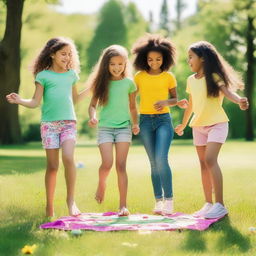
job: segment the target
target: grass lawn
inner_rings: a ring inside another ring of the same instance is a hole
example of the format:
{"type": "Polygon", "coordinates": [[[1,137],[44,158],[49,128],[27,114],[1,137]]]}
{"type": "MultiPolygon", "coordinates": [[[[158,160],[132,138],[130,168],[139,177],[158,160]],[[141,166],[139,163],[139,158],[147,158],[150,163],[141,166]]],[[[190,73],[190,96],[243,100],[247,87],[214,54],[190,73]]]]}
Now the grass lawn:
{"type": "MultiPolygon", "coordinates": [[[[45,160],[44,151],[39,144],[35,143],[22,146],[0,146],[0,256],[7,256],[21,255],[21,248],[26,245],[37,244],[37,249],[33,255],[50,256],[72,256],[95,255],[99,256],[112,255],[143,255],[147,256],[186,255],[256,255],[256,233],[250,233],[248,228],[256,225],[256,142],[228,141],[223,147],[219,160],[224,175],[224,198],[230,213],[227,217],[212,226],[206,231],[201,232],[195,231],[160,231],[142,235],[135,231],[105,232],[84,231],[81,237],[74,237],[68,232],[53,230],[41,230],[37,227],[45,221],[44,216],[45,193],[44,188],[44,176],[45,160]]],[[[176,141],[172,145],[169,158],[172,166],[175,204],[175,211],[190,213],[200,208],[204,202],[203,198],[198,161],[191,141],[176,141]]],[[[95,202],[94,197],[98,176],[97,169],[100,162],[100,156],[96,145],[78,144],[75,156],[77,162],[81,161],[85,163],[85,168],[78,169],[78,175],[76,191],[76,201],[81,210],[85,212],[95,212],[116,211],[118,207],[118,195],[116,177],[114,168],[109,178],[104,204],[100,205],[95,202]]],[[[146,155],[142,146],[135,145],[131,147],[128,159],[128,167],[129,183],[128,200],[129,208],[132,213],[151,213],[154,202],[148,162],[146,155]]],[[[58,217],[68,215],[65,203],[65,184],[62,164],[59,171],[55,201],[55,211],[58,217]]]]}

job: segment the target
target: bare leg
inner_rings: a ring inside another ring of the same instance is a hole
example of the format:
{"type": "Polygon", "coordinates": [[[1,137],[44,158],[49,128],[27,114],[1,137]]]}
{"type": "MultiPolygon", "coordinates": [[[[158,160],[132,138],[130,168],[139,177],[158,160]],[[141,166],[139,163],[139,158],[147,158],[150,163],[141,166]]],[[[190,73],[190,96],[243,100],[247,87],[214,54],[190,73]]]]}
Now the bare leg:
{"type": "Polygon", "coordinates": [[[208,169],[210,170],[212,178],[215,195],[215,201],[224,205],[223,200],[223,180],[221,170],[219,166],[217,161],[218,155],[222,145],[221,143],[212,142],[208,142],[210,143],[207,143],[205,154],[205,161],[208,169]]]}
{"type": "Polygon", "coordinates": [[[128,184],[128,179],[126,169],[126,165],[127,157],[129,149],[130,143],[128,142],[120,142],[115,144],[116,150],[116,168],[118,179],[118,185],[120,197],[120,210],[122,207],[126,207],[127,192],[128,184]]]}
{"type": "Polygon", "coordinates": [[[69,212],[69,215],[73,215],[73,216],[77,215],[81,213],[79,209],[78,209],[74,200],[75,185],[76,179],[76,169],[74,159],[74,155],[75,141],[71,139],[67,140],[62,143],[62,160],[64,165],[65,171],[65,176],[67,191],[67,199],[66,199],[69,212]]]}
{"type": "Polygon", "coordinates": [[[99,168],[99,178],[97,190],[95,196],[95,198],[98,203],[102,203],[104,199],[105,192],[106,186],[106,180],[108,176],[112,166],[113,162],[113,144],[110,142],[106,143],[104,143],[99,145],[99,148],[102,160],[101,166],[99,168]]]}
{"type": "Polygon", "coordinates": [[[196,148],[198,156],[200,162],[201,170],[201,178],[204,192],[205,200],[206,202],[211,203],[212,203],[212,179],[210,171],[207,167],[205,160],[205,158],[206,146],[196,146],[196,148]]]}
{"type": "Polygon", "coordinates": [[[47,165],[47,167],[45,175],[45,179],[46,197],[46,217],[50,217],[54,216],[54,207],[53,205],[56,182],[57,173],[59,165],[59,149],[46,149],[47,165]]]}

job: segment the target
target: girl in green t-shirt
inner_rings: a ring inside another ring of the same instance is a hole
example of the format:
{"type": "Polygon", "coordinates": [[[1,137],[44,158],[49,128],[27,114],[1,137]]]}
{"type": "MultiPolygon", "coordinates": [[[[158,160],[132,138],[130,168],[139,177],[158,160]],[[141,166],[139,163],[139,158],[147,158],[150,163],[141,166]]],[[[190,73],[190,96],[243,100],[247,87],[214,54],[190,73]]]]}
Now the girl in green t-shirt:
{"type": "Polygon", "coordinates": [[[118,179],[118,185],[120,198],[119,211],[119,216],[125,216],[130,215],[126,204],[128,180],[126,170],[126,164],[127,156],[133,132],[135,135],[139,133],[139,128],[137,120],[137,112],[135,98],[136,88],[132,80],[128,78],[129,67],[127,50],[121,46],[117,45],[112,45],[104,50],[102,55],[99,60],[94,71],[89,80],[90,87],[93,87],[93,95],[89,107],[89,125],[94,128],[98,123],[98,143],[102,161],[99,170],[99,180],[95,198],[99,204],[103,201],[106,185],[106,180],[113,163],[113,144],[115,145],[116,155],[116,168],[118,179]],[[98,105],[100,107],[99,122],[96,116],[96,109],[98,105]],[[130,113],[132,121],[132,126],[131,128],[130,113]]]}
{"type": "Polygon", "coordinates": [[[73,103],[80,100],[89,93],[88,88],[78,94],[75,84],[78,80],[79,62],[77,51],[74,44],[70,39],[57,37],[49,40],[39,54],[35,61],[33,68],[33,73],[35,77],[35,91],[32,99],[22,99],[17,93],[12,93],[6,96],[8,101],[13,104],[18,104],[30,108],[38,107],[43,96],[41,127],[41,134],[43,146],[46,152],[47,164],[45,177],[46,195],[46,216],[54,216],[54,209],[53,204],[57,173],[59,164],[59,149],[62,148],[62,158],[65,170],[65,175],[67,187],[67,204],[70,215],[78,215],[80,212],[74,200],[74,195],[76,175],[76,170],[74,160],[74,151],[76,135],[76,118],[73,103]]]}

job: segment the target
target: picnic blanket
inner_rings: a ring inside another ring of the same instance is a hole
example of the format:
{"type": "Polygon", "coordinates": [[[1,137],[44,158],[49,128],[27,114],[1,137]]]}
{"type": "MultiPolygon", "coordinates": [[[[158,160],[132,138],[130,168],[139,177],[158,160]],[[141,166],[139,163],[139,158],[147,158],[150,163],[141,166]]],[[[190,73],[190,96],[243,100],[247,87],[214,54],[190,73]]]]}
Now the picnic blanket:
{"type": "Polygon", "coordinates": [[[76,217],[69,216],[65,217],[62,217],[55,221],[47,223],[41,225],[40,228],[45,229],[50,229],[71,230],[78,229],[100,231],[108,231],[131,230],[148,230],[152,231],[169,230],[179,230],[184,229],[199,230],[201,231],[206,229],[213,223],[218,221],[220,219],[207,219],[196,217],[186,214],[180,213],[176,213],[168,216],[140,214],[132,214],[126,217],[119,217],[116,212],[107,212],[105,213],[83,213],[76,217]]]}

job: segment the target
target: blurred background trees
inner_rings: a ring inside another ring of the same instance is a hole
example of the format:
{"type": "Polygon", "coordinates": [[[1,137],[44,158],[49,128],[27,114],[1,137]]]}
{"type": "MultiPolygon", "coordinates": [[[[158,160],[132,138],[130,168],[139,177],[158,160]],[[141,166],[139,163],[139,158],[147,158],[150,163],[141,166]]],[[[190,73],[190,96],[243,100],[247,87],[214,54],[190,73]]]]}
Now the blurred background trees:
{"type": "MultiPolygon", "coordinates": [[[[29,68],[35,57],[48,39],[55,36],[64,36],[71,37],[75,42],[79,51],[82,68],[80,85],[81,89],[90,71],[104,48],[111,44],[121,44],[130,49],[135,40],[147,32],[156,33],[161,33],[170,37],[177,47],[178,53],[178,63],[172,71],[178,80],[178,92],[180,98],[187,96],[185,92],[186,79],[191,73],[187,64],[187,50],[190,44],[200,40],[206,40],[214,44],[219,51],[243,77],[246,85],[245,90],[241,95],[245,94],[250,100],[250,109],[244,112],[240,111],[238,106],[225,100],[224,106],[230,118],[230,138],[243,138],[253,141],[255,132],[255,65],[255,41],[256,5],[255,0],[198,0],[196,12],[189,16],[184,16],[187,0],[159,1],[160,6],[159,19],[154,18],[151,12],[146,18],[142,16],[141,12],[136,5],[136,1],[124,2],[120,0],[107,0],[98,13],[89,15],[81,14],[68,14],[58,13],[48,1],[0,0],[0,115],[1,119],[0,126],[0,144],[19,143],[22,139],[29,140],[33,139],[35,130],[40,121],[40,110],[32,110],[7,104],[4,96],[11,91],[19,91],[22,97],[31,98],[34,88],[33,77],[29,68]],[[21,24],[22,10],[23,16],[21,24]]],[[[78,119],[79,130],[90,137],[95,134],[87,127],[86,121],[88,118],[87,109],[89,98],[76,107],[78,119]]],[[[175,107],[172,111],[175,125],[181,120],[182,111],[175,107]]],[[[185,138],[191,138],[191,133],[187,128],[185,138]]]]}

